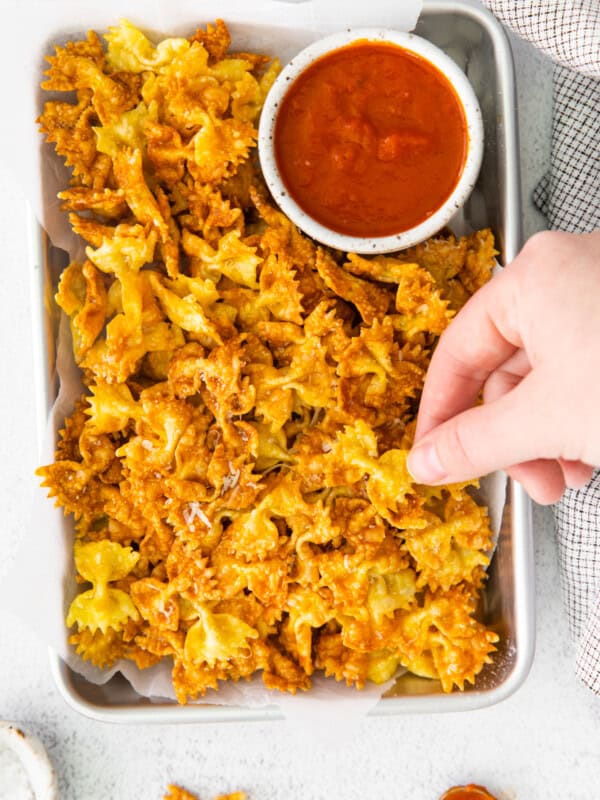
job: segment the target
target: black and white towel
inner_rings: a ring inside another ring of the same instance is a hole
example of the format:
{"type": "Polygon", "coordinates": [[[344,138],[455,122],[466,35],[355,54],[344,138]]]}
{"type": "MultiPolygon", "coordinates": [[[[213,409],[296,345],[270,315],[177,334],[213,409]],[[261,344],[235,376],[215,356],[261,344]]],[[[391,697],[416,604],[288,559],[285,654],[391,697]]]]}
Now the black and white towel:
{"type": "MultiPolygon", "coordinates": [[[[485,5],[506,25],[554,59],[552,140],[550,169],[535,189],[533,201],[547,217],[549,228],[573,232],[588,232],[600,228],[600,0],[537,0],[533,2],[518,0],[484,0],[485,5]]],[[[554,509],[557,531],[564,597],[571,630],[576,644],[576,674],[594,692],[600,696],[600,469],[588,485],[581,490],[568,490],[554,509]]]]}

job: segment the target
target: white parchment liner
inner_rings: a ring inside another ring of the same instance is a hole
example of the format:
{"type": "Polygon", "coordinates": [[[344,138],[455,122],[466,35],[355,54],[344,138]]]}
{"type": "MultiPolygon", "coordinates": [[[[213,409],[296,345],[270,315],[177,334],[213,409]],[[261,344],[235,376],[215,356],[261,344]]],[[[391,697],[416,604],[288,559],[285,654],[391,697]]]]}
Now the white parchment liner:
{"type": "MultiPolygon", "coordinates": [[[[337,0],[251,0],[154,2],[105,0],[101,2],[2,2],[9,18],[12,34],[0,56],[2,74],[20,76],[4,90],[4,108],[12,109],[8,124],[0,127],[0,156],[7,171],[18,171],[18,181],[37,218],[48,233],[53,244],[69,252],[71,258],[81,257],[81,244],[71,232],[66,214],[60,211],[56,195],[69,181],[66,169],[37,131],[35,120],[48,97],[37,88],[45,65],[43,56],[52,52],[52,44],[79,37],[90,28],[101,32],[124,16],[157,40],[165,36],[188,35],[198,26],[220,17],[230,25],[234,48],[276,54],[284,64],[305,45],[322,35],[351,26],[388,26],[400,30],[412,30],[421,11],[421,0],[373,0],[340,4],[337,0]]],[[[24,619],[71,667],[93,683],[104,683],[120,670],[140,695],[156,698],[174,698],[168,661],[141,672],[130,662],[119,662],[110,670],[100,671],[74,654],[67,642],[68,633],[63,620],[77,590],[72,559],[72,526],[60,509],[54,508],[34,478],[31,521],[25,533],[13,568],[0,587],[0,606],[24,619]]],[[[362,693],[316,675],[311,692],[294,697],[266,690],[259,677],[247,682],[221,684],[218,694],[210,691],[206,700],[214,704],[253,706],[278,704],[289,719],[316,721],[324,717],[337,721],[336,729],[362,717],[378,701],[390,684],[379,686],[369,684],[362,693]]],[[[41,445],[40,464],[52,462],[56,435],[81,392],[79,374],[72,357],[68,323],[63,315],[56,362],[61,388],[49,415],[46,434],[41,445]]],[[[505,493],[505,475],[497,474],[482,481],[481,499],[488,505],[495,535],[499,529],[505,493]]]]}

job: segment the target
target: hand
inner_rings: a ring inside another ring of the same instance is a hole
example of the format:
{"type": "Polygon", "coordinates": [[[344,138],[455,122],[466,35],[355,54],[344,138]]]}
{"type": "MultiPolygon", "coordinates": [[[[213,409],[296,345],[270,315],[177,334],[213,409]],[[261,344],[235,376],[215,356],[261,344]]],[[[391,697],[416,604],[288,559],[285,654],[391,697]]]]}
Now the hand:
{"type": "Polygon", "coordinates": [[[594,465],[600,465],[600,230],[591,234],[541,233],[530,239],[515,260],[470,299],[441,337],[429,367],[421,402],[413,448],[407,461],[414,479],[427,484],[458,482],[504,468],[539,503],[556,502],[567,487],[580,488],[590,479],[594,465]],[[483,388],[483,405],[475,405],[483,388]]]}

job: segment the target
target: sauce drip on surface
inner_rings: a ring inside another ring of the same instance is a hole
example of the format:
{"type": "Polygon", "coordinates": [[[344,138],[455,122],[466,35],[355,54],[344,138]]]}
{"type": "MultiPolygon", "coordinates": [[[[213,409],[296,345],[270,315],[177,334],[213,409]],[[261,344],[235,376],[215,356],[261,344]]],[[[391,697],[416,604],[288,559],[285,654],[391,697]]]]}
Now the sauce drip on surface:
{"type": "Polygon", "coordinates": [[[448,790],[439,800],[497,800],[485,788],[474,784],[470,784],[467,786],[458,786],[448,790]]]}
{"type": "Polygon", "coordinates": [[[412,228],[432,215],[451,194],[462,172],[467,148],[467,129],[463,108],[452,86],[439,70],[424,59],[396,45],[364,40],[336,50],[317,60],[294,81],[281,103],[275,126],[275,155],[279,170],[288,191],[301,208],[318,222],[342,234],[369,237],[388,236],[412,228]]]}

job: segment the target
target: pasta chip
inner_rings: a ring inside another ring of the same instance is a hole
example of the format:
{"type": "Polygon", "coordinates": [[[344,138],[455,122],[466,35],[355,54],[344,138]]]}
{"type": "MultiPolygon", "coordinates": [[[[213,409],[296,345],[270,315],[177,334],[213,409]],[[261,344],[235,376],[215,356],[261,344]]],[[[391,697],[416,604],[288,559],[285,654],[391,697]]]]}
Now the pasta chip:
{"type": "Polygon", "coordinates": [[[114,70],[121,70],[134,73],[139,73],[149,70],[156,71],[170,63],[177,56],[189,49],[190,45],[188,40],[181,38],[171,38],[163,40],[155,47],[142,32],[127,20],[123,19],[118,26],[111,27],[105,37],[108,44],[107,61],[114,70]]]}
{"type": "Polygon", "coordinates": [[[184,658],[192,663],[205,662],[210,668],[218,661],[227,661],[246,649],[248,645],[248,640],[258,638],[258,632],[240,619],[230,614],[213,613],[199,604],[195,608],[199,614],[199,619],[187,632],[184,648],[184,658]]]}
{"type": "Polygon", "coordinates": [[[76,541],[74,548],[75,564],[79,576],[93,584],[93,588],[78,595],[72,602],[67,615],[67,625],[70,627],[76,624],[79,629],[86,628],[93,632],[99,629],[104,634],[109,627],[117,631],[130,619],[137,620],[139,616],[136,608],[128,593],[107,584],[124,579],[134,567],[139,557],[137,553],[114,542],[101,541],[83,544],[76,541]]]}
{"type": "MultiPolygon", "coordinates": [[[[133,151],[143,151],[146,145],[146,127],[157,119],[158,110],[156,103],[151,103],[147,106],[143,101],[129,111],[125,112],[108,124],[93,128],[96,138],[96,147],[99,152],[105,154],[114,160],[120,151],[125,148],[129,148],[133,151]]],[[[124,194],[123,189],[120,194],[124,194]]]]}
{"type": "Polygon", "coordinates": [[[72,262],[61,274],[56,300],[57,304],[71,317],[71,330],[75,360],[79,363],[85,354],[91,347],[105,326],[107,307],[107,295],[102,275],[89,260],[82,265],[72,262]]]}
{"type": "MultiPolygon", "coordinates": [[[[170,783],[168,787],[168,793],[164,796],[164,800],[199,800],[199,798],[195,795],[181,787],[170,783]]],[[[236,792],[225,795],[220,795],[214,799],[216,800],[247,800],[247,795],[243,792],[236,792]]]]}

